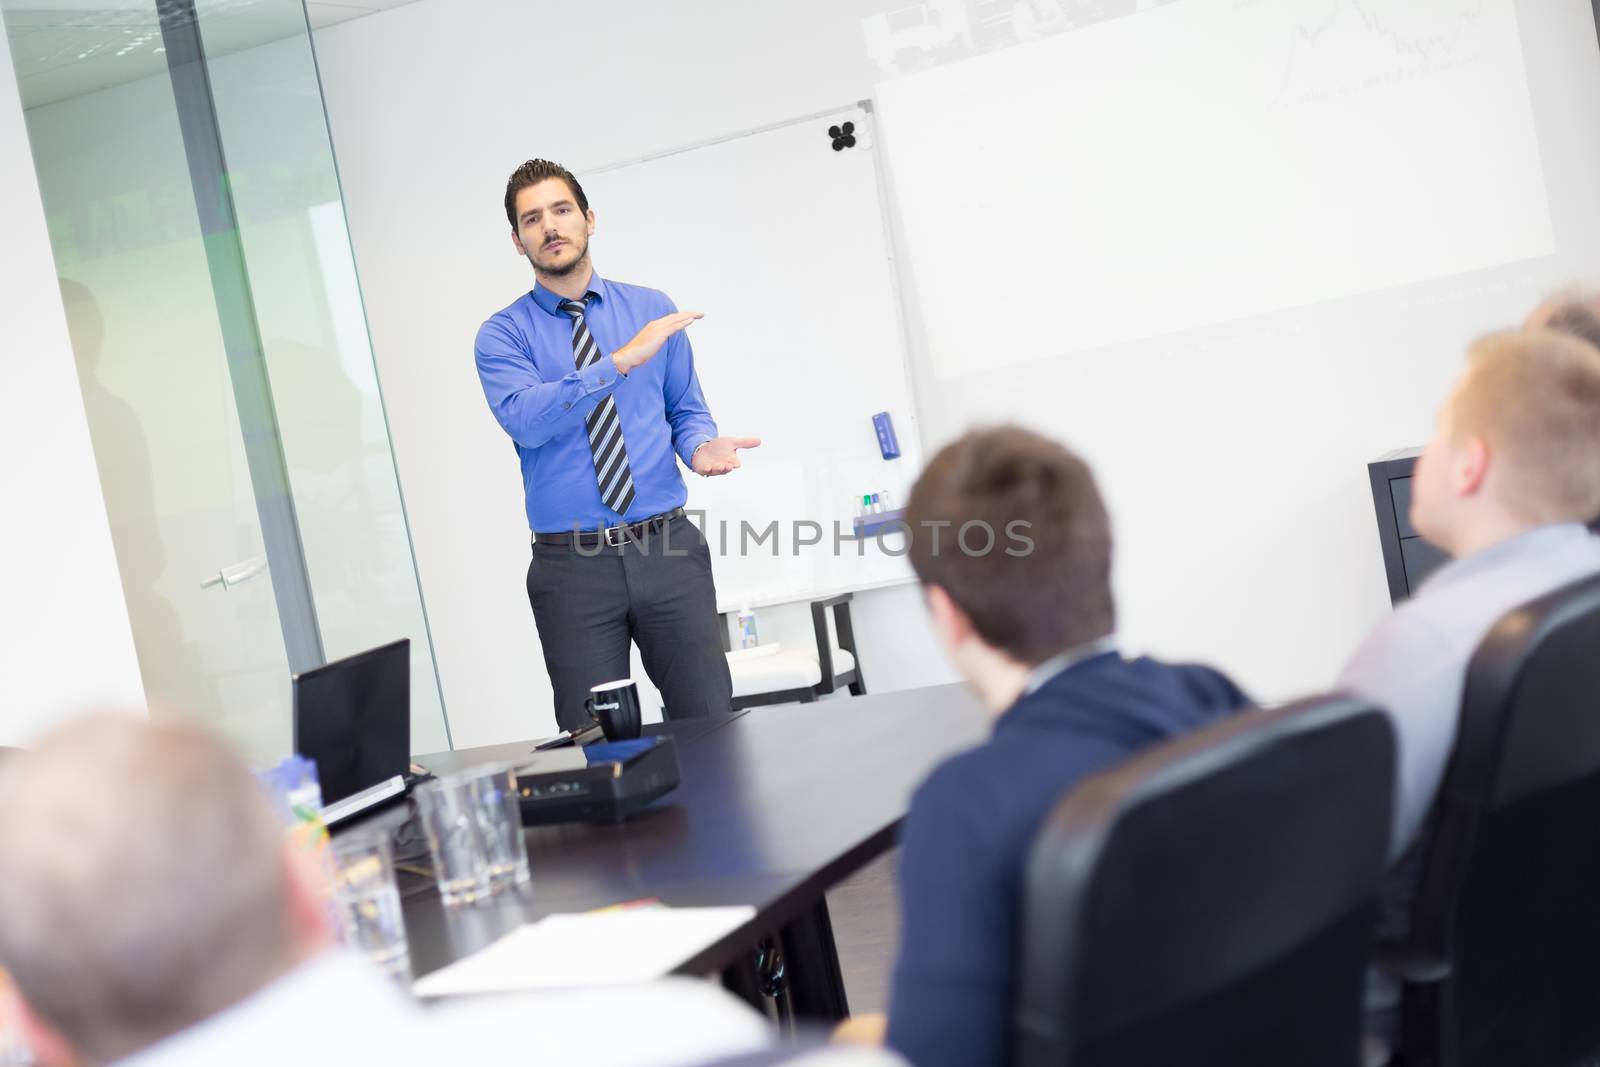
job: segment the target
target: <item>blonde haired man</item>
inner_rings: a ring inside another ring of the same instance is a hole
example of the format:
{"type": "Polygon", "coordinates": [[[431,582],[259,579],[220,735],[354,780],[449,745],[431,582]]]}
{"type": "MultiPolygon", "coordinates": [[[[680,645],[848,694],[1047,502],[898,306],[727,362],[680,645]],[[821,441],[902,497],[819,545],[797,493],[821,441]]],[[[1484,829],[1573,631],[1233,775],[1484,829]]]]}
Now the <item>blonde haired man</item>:
{"type": "MultiPolygon", "coordinates": [[[[1435,432],[1416,467],[1410,520],[1420,534],[1452,557],[1419,591],[1372,632],[1342,673],[1340,684],[1386,705],[1397,724],[1400,760],[1395,825],[1390,848],[1397,860],[1385,895],[1384,933],[1403,931],[1419,867],[1426,822],[1453,746],[1466,667],[1475,649],[1500,617],[1521,604],[1600,571],[1600,541],[1583,525],[1600,512],[1600,350],[1575,336],[1549,329],[1492,334],[1470,346],[1467,367],[1439,412],[1435,432]]],[[[1375,984],[1370,1002],[1374,1031],[1387,1037],[1398,995],[1393,985],[1375,984]]]]}

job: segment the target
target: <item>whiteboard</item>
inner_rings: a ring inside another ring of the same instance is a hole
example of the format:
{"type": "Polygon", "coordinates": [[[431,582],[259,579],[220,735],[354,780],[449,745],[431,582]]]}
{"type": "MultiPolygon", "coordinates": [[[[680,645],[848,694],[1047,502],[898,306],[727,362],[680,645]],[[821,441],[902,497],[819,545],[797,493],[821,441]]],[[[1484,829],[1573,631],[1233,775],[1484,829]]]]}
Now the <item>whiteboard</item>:
{"type": "Polygon", "coordinates": [[[697,511],[711,547],[719,608],[780,603],[912,580],[901,533],[864,541],[848,539],[863,494],[885,491],[901,506],[920,466],[919,430],[912,400],[868,112],[851,108],[596,172],[582,179],[597,220],[591,250],[600,277],[661,289],[682,309],[704,311],[706,318],[689,329],[700,383],[722,434],[761,437],[760,448],[741,453],[742,469],[706,480],[685,471],[689,510],[697,511]],[[879,450],[871,417],[886,410],[893,420],[902,456],[886,462],[879,450]],[[856,124],[857,146],[835,152],[826,130],[847,120],[856,124]]]}

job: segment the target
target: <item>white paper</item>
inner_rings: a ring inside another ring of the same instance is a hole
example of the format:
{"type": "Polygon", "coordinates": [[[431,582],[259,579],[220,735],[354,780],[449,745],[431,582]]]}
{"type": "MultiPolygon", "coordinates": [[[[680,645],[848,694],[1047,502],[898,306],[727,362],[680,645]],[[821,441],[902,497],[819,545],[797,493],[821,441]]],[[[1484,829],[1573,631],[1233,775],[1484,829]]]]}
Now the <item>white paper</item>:
{"type": "Polygon", "coordinates": [[[644,907],[552,916],[520,928],[487,947],[416,981],[412,991],[421,998],[634,983],[660,978],[668,974],[700,950],[751,920],[757,912],[750,906],[704,908],[644,907]]]}

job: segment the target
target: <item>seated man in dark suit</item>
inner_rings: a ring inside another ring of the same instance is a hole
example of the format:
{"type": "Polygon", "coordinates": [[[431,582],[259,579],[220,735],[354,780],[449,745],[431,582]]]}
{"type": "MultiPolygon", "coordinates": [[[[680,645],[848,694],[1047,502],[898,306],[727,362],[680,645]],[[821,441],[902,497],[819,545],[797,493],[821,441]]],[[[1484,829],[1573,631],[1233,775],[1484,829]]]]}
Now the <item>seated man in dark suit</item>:
{"type": "Polygon", "coordinates": [[[918,1066],[1007,1063],[1017,956],[1022,873],[1036,832],[1057,801],[1082,777],[1120,762],[1146,747],[1234,712],[1248,701],[1229,680],[1214,670],[1121,657],[1114,642],[1110,523],[1090,471],[1081,460],[1056,443],[1021,429],[1003,428],[969,434],[941,451],[914,485],[907,508],[911,562],[923,586],[936,633],[953,661],[996,718],[992,739],[938,767],[916,792],[904,830],[902,869],[903,934],[887,1022],[887,1042],[918,1066]]]}

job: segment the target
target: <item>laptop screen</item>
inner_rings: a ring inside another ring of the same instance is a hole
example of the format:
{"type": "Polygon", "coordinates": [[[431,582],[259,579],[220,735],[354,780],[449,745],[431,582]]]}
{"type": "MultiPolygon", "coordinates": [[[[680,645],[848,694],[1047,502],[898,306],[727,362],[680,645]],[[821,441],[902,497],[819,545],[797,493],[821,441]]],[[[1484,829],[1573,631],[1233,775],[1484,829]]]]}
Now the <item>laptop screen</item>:
{"type": "Polygon", "coordinates": [[[410,721],[409,639],[402,640],[293,676],[294,751],[316,762],[324,806],[398,775],[404,775],[409,767],[410,721]]]}

